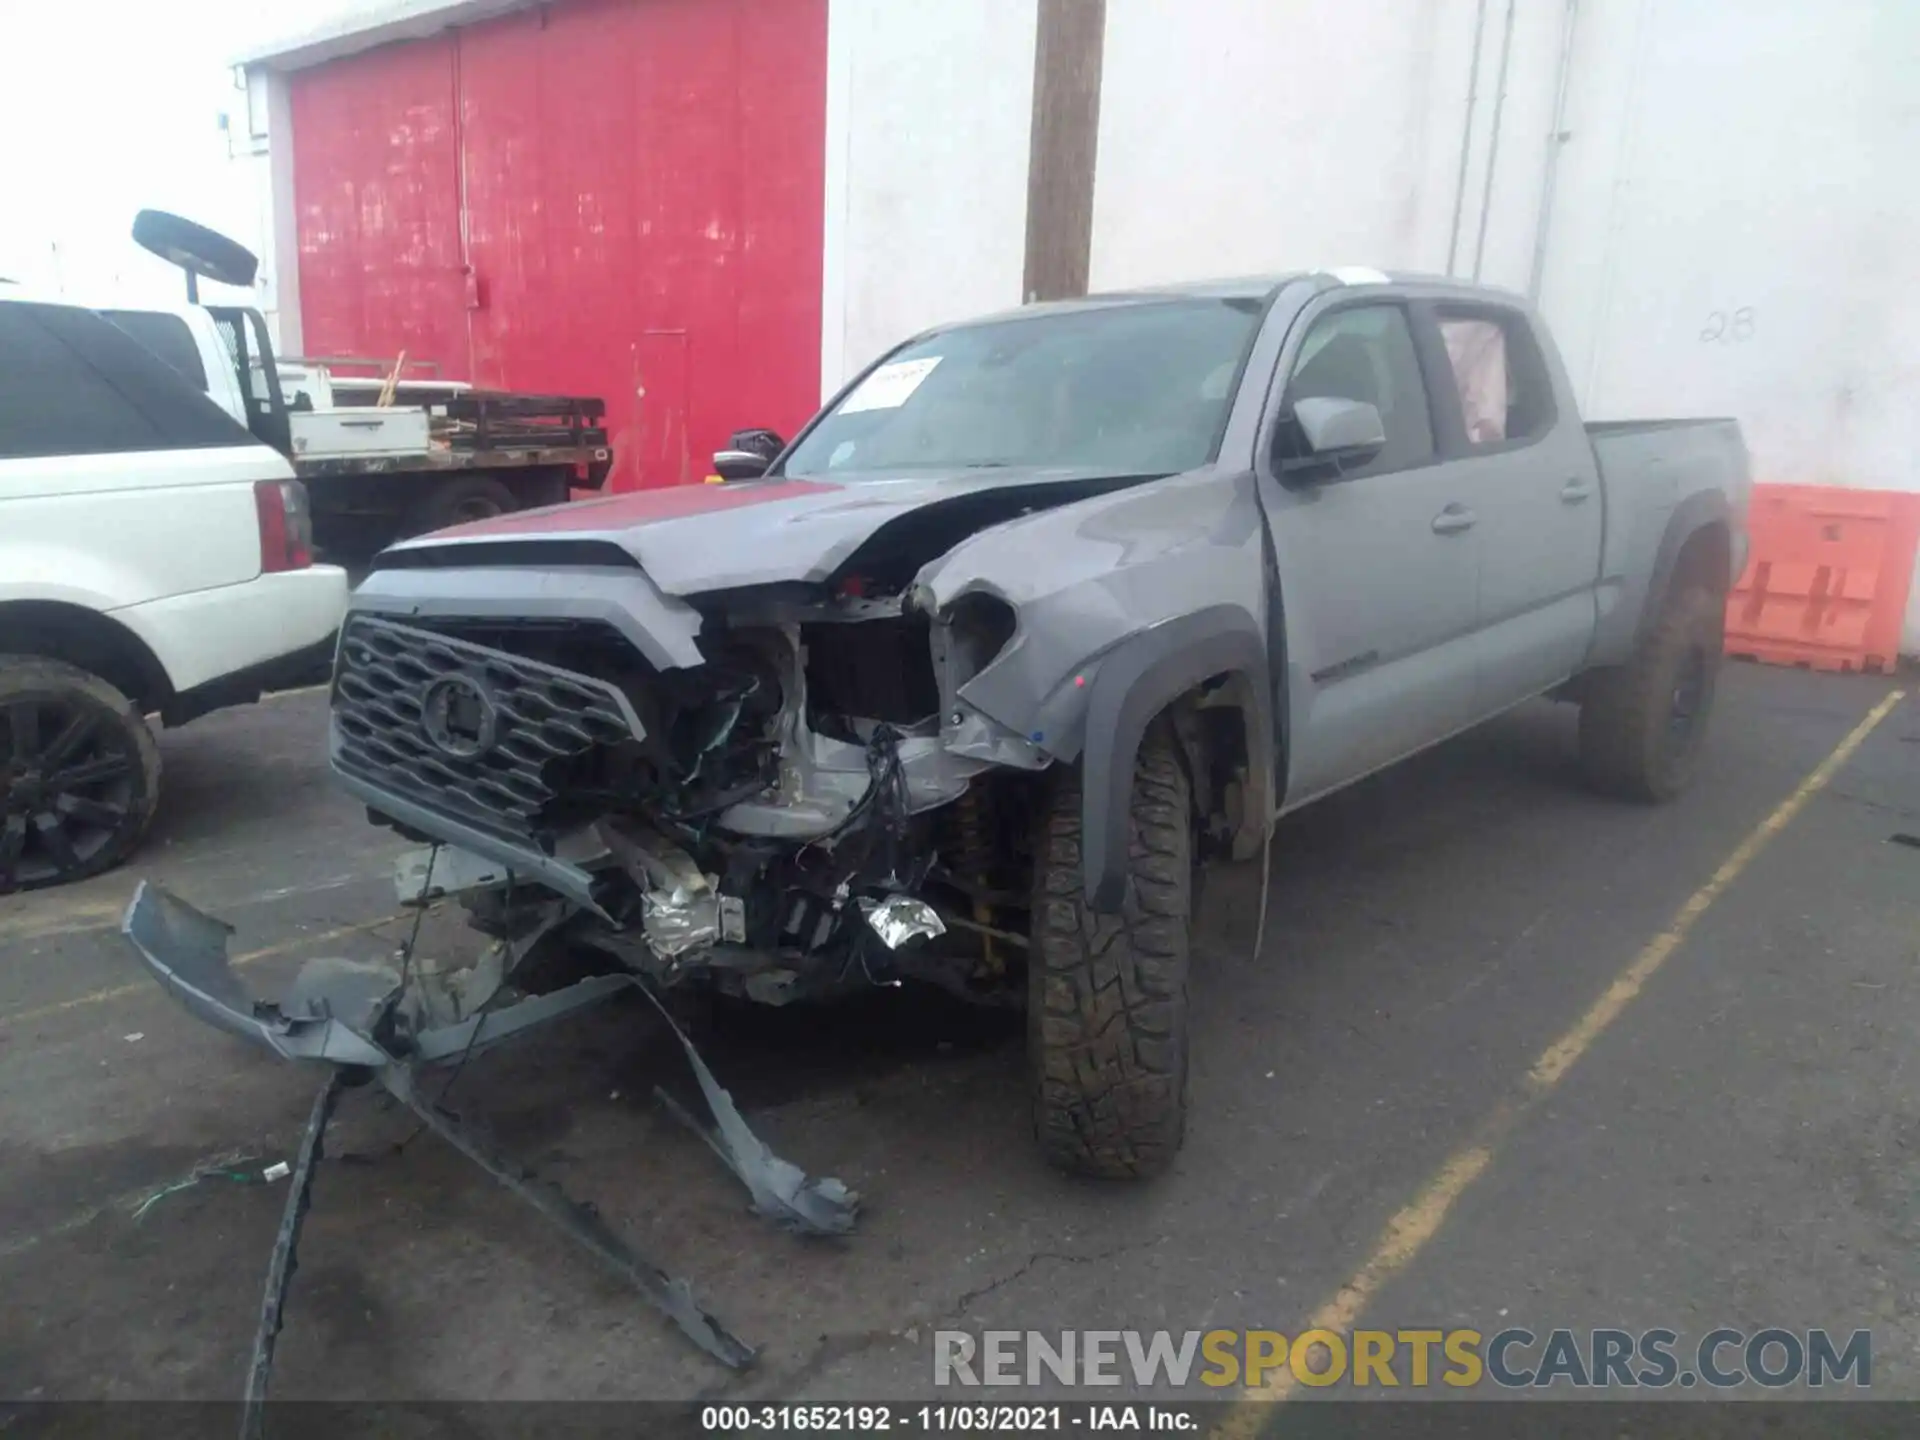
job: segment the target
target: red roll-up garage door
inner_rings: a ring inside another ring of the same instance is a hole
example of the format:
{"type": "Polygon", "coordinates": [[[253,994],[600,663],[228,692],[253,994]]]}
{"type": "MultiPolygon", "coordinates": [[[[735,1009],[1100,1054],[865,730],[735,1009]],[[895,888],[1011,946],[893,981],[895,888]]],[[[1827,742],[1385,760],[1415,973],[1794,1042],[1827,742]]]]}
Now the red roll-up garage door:
{"type": "Polygon", "coordinates": [[[616,449],[615,489],[685,483],[706,475],[709,455],[735,427],[768,424],[789,433],[814,409],[819,387],[826,0],[569,0],[418,42],[393,45],[294,75],[291,88],[304,347],[309,354],[397,354],[438,361],[449,375],[489,386],[603,396],[616,449]]]}

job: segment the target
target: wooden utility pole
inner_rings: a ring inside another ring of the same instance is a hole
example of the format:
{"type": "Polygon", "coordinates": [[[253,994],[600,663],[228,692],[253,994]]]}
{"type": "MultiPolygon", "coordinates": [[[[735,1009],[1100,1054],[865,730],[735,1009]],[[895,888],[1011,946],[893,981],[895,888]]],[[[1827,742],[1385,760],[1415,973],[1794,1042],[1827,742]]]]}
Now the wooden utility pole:
{"type": "Polygon", "coordinates": [[[1106,0],[1038,0],[1023,293],[1029,302],[1085,295],[1088,288],[1106,8],[1106,0]]]}

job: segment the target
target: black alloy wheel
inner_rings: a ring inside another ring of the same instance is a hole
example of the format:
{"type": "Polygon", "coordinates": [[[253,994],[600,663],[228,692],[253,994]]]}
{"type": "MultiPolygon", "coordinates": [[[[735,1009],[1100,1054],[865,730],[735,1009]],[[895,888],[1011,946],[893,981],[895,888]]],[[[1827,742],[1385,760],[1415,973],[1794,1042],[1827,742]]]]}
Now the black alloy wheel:
{"type": "Polygon", "coordinates": [[[59,662],[16,656],[0,658],[0,893],[66,883],[105,871],[122,862],[139,842],[151,821],[158,792],[159,753],[144,719],[122,693],[98,677],[59,662]]]}

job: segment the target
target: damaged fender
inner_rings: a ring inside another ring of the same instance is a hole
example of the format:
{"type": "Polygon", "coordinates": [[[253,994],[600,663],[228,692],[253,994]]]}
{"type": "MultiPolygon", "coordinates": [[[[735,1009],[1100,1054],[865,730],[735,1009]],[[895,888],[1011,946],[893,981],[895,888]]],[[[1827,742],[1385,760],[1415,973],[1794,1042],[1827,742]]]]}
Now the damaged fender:
{"type": "Polygon", "coordinates": [[[1274,740],[1264,585],[1264,522],[1248,475],[1229,479],[1210,468],[1098,497],[982,532],[923,570],[916,582],[943,613],[971,593],[986,593],[1012,606],[1019,620],[1014,640],[955,692],[963,714],[975,710],[1062,761],[1083,764],[1083,867],[1088,905],[1105,913],[1122,903],[1134,764],[1147,724],[1178,698],[1213,678],[1239,676],[1233,700],[1241,715],[1251,795],[1250,825],[1266,825],[1271,805],[1274,740]]]}
{"type": "Polygon", "coordinates": [[[1189,690],[1218,675],[1239,674],[1247,678],[1243,705],[1256,795],[1273,746],[1265,640],[1244,613],[1221,605],[1171,620],[1125,641],[1101,666],[1089,700],[1083,751],[1083,801],[1082,862],[1087,902],[1096,912],[1118,913],[1124,897],[1135,765],[1141,742],[1151,720],[1189,690]]]}

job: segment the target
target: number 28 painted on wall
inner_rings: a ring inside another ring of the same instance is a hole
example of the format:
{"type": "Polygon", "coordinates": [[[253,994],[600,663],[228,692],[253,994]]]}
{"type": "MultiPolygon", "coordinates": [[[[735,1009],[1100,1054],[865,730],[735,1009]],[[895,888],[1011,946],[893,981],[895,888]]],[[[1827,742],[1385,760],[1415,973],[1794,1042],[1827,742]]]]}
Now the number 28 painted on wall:
{"type": "Polygon", "coordinates": [[[1752,339],[1755,332],[1756,316],[1754,309],[1749,306],[1729,311],[1715,311],[1710,313],[1699,337],[1702,342],[1723,344],[1744,343],[1752,339]]]}

